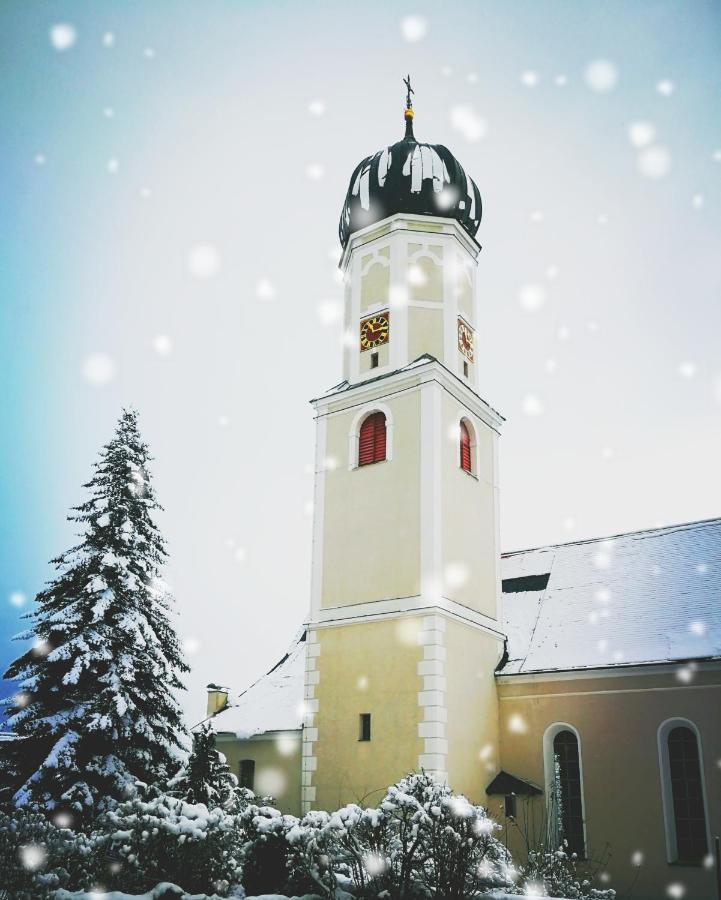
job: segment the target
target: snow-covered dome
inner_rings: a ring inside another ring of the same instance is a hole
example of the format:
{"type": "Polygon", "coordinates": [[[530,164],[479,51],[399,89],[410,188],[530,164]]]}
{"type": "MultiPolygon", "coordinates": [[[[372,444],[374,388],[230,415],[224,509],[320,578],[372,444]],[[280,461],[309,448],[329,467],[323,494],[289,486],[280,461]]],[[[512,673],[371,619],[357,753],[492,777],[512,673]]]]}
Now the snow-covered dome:
{"type": "Polygon", "coordinates": [[[482,209],[480,191],[450,151],[443,145],[417,142],[413,132],[413,110],[409,105],[405,111],[406,133],[402,140],[361,160],[352,174],[339,224],[339,235],[342,246],[346,246],[353,233],[388,216],[398,213],[407,213],[455,218],[471,236],[475,236],[481,220],[482,209]]]}

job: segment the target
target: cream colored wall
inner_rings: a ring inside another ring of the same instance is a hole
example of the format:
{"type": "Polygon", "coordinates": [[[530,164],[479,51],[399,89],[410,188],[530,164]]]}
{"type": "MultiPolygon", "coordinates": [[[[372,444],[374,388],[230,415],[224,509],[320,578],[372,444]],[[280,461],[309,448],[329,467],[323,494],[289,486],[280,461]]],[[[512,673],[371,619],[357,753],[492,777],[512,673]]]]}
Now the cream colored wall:
{"type": "Polygon", "coordinates": [[[477,803],[486,803],[485,788],[498,771],[498,701],[493,672],[503,652],[502,640],[482,631],[448,618],[445,635],[447,654],[445,668],[447,687],[446,700],[448,719],[447,731],[448,745],[448,781],[453,790],[464,794],[477,803]]]}
{"type": "Polygon", "coordinates": [[[492,618],[496,618],[497,581],[497,561],[500,550],[497,545],[496,522],[496,483],[494,443],[497,438],[495,432],[475,417],[466,412],[455,398],[444,392],[442,406],[442,428],[443,442],[442,477],[443,519],[442,552],[445,596],[492,618]],[[478,448],[478,470],[475,477],[460,468],[459,424],[462,411],[472,423],[478,448]]]}
{"type": "Polygon", "coordinates": [[[410,360],[414,360],[426,353],[430,354],[440,360],[443,360],[443,339],[444,329],[442,309],[410,308],[408,312],[408,344],[409,350],[408,355],[410,360]]]}
{"type": "Polygon", "coordinates": [[[378,621],[317,629],[321,650],[317,660],[318,682],[316,687],[318,739],[314,746],[317,763],[315,808],[332,810],[352,801],[374,806],[381,799],[386,788],[415,767],[424,742],[416,735],[419,718],[418,693],[422,687],[422,679],[417,673],[417,663],[423,656],[417,640],[422,620],[414,617],[378,621]],[[368,742],[359,742],[359,717],[361,713],[371,713],[372,739],[368,742]]]}
{"type": "MultiPolygon", "coordinates": [[[[389,345],[386,344],[379,347],[374,351],[378,353],[378,369],[387,366],[389,362],[389,345]]],[[[370,367],[372,350],[361,351],[360,360],[360,371],[364,373],[373,371],[370,367]]],[[[392,319],[391,321],[391,330],[392,328],[392,319]]]]}
{"type": "Polygon", "coordinates": [[[253,759],[256,763],[254,792],[259,795],[271,795],[282,812],[299,815],[301,811],[301,775],[300,771],[301,745],[301,730],[295,732],[284,732],[259,739],[239,740],[234,736],[219,734],[216,747],[225,755],[233,773],[240,778],[240,761],[246,759],[253,759]]]}
{"type": "MultiPolygon", "coordinates": [[[[543,786],[544,774],[542,743],[545,730],[556,721],[574,725],[580,736],[587,837],[587,845],[594,854],[600,854],[608,841],[613,855],[608,870],[613,877],[609,885],[623,893],[637,875],[630,858],[636,850],[644,854],[644,864],[632,895],[635,900],[656,900],[665,896],[668,883],[679,882],[686,886],[685,900],[710,900],[713,895],[711,871],[667,863],[657,736],[658,727],[669,717],[689,718],[700,730],[711,834],[721,833],[721,717],[718,710],[721,699],[721,673],[697,673],[692,685],[681,684],[674,674],[564,680],[523,684],[509,680],[499,685],[502,769],[543,786]]],[[[517,855],[520,851],[520,841],[511,829],[509,847],[517,855]]]]}
{"type": "Polygon", "coordinates": [[[356,407],[328,417],[326,454],[337,467],[326,467],[325,480],[321,607],[326,608],[377,600],[418,595],[420,587],[420,399],[418,391],[383,398],[393,415],[393,459],[348,470],[349,434],[357,411],[356,407]]]}

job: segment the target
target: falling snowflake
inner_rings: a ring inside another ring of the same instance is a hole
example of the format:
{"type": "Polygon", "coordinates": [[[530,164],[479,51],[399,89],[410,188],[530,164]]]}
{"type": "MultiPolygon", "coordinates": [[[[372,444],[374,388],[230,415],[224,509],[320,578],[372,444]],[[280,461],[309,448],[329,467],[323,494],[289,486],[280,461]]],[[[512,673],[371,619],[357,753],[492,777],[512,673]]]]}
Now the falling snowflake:
{"type": "Polygon", "coordinates": [[[189,655],[193,655],[197,654],[200,648],[200,642],[197,638],[189,637],[183,641],[183,648],[185,652],[189,655]]]}
{"type": "Polygon", "coordinates": [[[526,70],[521,73],[520,78],[521,82],[527,87],[533,88],[537,86],[540,80],[537,72],[532,70],[526,70]]]}
{"type": "Polygon", "coordinates": [[[678,373],[685,379],[692,379],[697,373],[697,366],[694,362],[686,361],[679,364],[677,368],[678,373]]]}
{"type": "Polygon", "coordinates": [[[473,72],[472,72],[467,75],[466,79],[469,84],[473,84],[477,83],[478,79],[478,77],[477,73],[473,72]]]}
{"type": "Polygon", "coordinates": [[[199,279],[207,279],[216,275],[220,269],[221,259],[219,252],[216,247],[210,244],[198,244],[191,248],[187,257],[187,263],[188,269],[193,276],[199,279]]]}
{"type": "Polygon", "coordinates": [[[656,139],[656,129],[653,123],[646,121],[637,121],[628,126],[628,137],[631,144],[636,148],[641,149],[651,144],[656,139]]]}
{"type": "Polygon", "coordinates": [[[155,337],[153,341],[153,347],[157,354],[161,356],[167,356],[172,352],[173,346],[172,340],[168,335],[160,334],[155,337]]]}
{"type": "Polygon", "coordinates": [[[558,87],[565,87],[568,82],[567,76],[561,73],[554,77],[554,84],[558,87]]]}
{"type": "Polygon", "coordinates": [[[692,196],[692,201],[691,201],[693,209],[699,210],[703,208],[705,204],[705,198],[703,194],[697,193],[692,196]]]}
{"type": "Polygon", "coordinates": [[[569,531],[573,531],[576,526],[575,518],[571,516],[567,516],[563,522],[563,526],[564,530],[569,531]]]}
{"type": "Polygon", "coordinates": [[[403,39],[410,43],[414,43],[423,39],[427,33],[428,29],[428,22],[424,17],[416,15],[410,15],[403,18],[400,23],[400,28],[403,39]]]}
{"type": "Polygon", "coordinates": [[[115,42],[115,35],[111,32],[105,32],[102,37],[102,43],[104,47],[110,48],[114,46],[115,42]]]}
{"type": "Polygon", "coordinates": [[[116,174],[119,169],[119,162],[117,158],[109,158],[106,164],[106,168],[109,174],[116,174]]]}
{"type": "Polygon", "coordinates": [[[150,189],[146,186],[145,186],[140,189],[139,193],[141,198],[143,199],[147,199],[150,197],[151,193],[150,189]]]}
{"type": "Polygon", "coordinates": [[[544,366],[546,371],[550,374],[555,373],[558,367],[557,359],[553,358],[548,358],[545,362],[544,366]]]}
{"type": "Polygon", "coordinates": [[[523,734],[527,732],[528,728],[527,724],[523,717],[518,713],[513,713],[508,720],[508,729],[512,732],[518,734],[523,734]]]}
{"type": "Polygon", "coordinates": [[[666,891],[667,895],[674,900],[679,900],[684,897],[686,890],[686,886],[679,882],[668,883],[666,891]]]}
{"type": "Polygon", "coordinates": [[[420,266],[414,264],[410,266],[407,271],[407,281],[412,286],[421,287],[426,285],[428,280],[426,274],[420,266]]]}
{"type": "Polygon", "coordinates": [[[308,104],[308,112],[312,115],[319,117],[324,115],[326,108],[325,102],[320,99],[313,99],[308,104]]]}
{"type": "Polygon", "coordinates": [[[706,631],[706,624],[702,621],[698,620],[694,620],[689,623],[689,631],[693,634],[697,636],[703,636],[706,631]]]}
{"type": "Polygon", "coordinates": [[[82,370],[85,380],[90,384],[94,386],[102,386],[106,384],[114,377],[116,368],[113,360],[108,354],[101,352],[96,352],[86,357],[83,364],[82,370]]]}
{"type": "Polygon", "coordinates": [[[271,300],[275,298],[276,294],[276,289],[268,277],[261,277],[256,284],[256,296],[262,300],[271,300]]]}
{"type": "Polygon", "coordinates": [[[441,74],[445,77],[450,77],[452,74],[452,69],[449,65],[445,65],[441,67],[441,74]]]}
{"type": "Polygon", "coordinates": [[[73,818],[71,814],[65,811],[60,811],[54,815],[53,822],[58,828],[65,829],[72,828],[73,822],[73,818]]]}
{"type": "Polygon", "coordinates": [[[356,684],[358,690],[364,691],[368,689],[369,684],[369,680],[367,676],[363,675],[358,677],[356,684]]]}
{"type": "Polygon", "coordinates": [[[543,405],[537,396],[533,394],[527,394],[524,398],[522,407],[525,415],[535,417],[542,415],[544,411],[543,405]]]}
{"type": "Polygon", "coordinates": [[[113,118],[115,114],[114,108],[112,107],[104,107],[103,111],[103,115],[107,118],[113,118]]]}
{"type": "Polygon", "coordinates": [[[230,423],[229,417],[225,415],[221,415],[218,419],[218,425],[223,428],[227,428],[230,423]]]}
{"type": "Polygon", "coordinates": [[[74,25],[67,23],[57,23],[52,26],[49,31],[49,36],[52,46],[58,51],[65,51],[73,47],[77,40],[77,32],[74,25]]]}
{"type": "Polygon", "coordinates": [[[37,153],[34,158],[35,164],[39,166],[43,166],[46,162],[46,156],[42,153],[37,153]]]}
{"type": "Polygon", "coordinates": [[[695,566],[695,571],[699,574],[706,574],[709,568],[707,563],[701,563],[695,566]]]}
{"type": "Polygon", "coordinates": [[[603,93],[612,90],[616,85],[618,81],[618,71],[614,63],[603,59],[592,61],[586,68],[584,74],[584,78],[587,85],[590,89],[596,92],[603,93]]]}
{"type": "Polygon", "coordinates": [[[638,171],[645,177],[657,179],[667,175],[671,167],[671,157],[670,153],[666,147],[659,145],[653,145],[644,150],[638,155],[637,162],[638,171]]]}
{"type": "Polygon", "coordinates": [[[26,601],[26,596],[24,593],[17,591],[10,593],[9,598],[9,603],[17,607],[20,607],[24,605],[26,601]]]}
{"type": "Polygon", "coordinates": [[[674,93],[675,89],[675,85],[671,80],[667,79],[662,79],[657,83],[656,87],[656,91],[660,94],[665,97],[669,97],[674,93]]]}
{"type": "Polygon", "coordinates": [[[146,47],[143,52],[144,57],[149,60],[153,60],[156,54],[154,48],[150,47],[146,47]]]}
{"type": "Polygon", "coordinates": [[[558,266],[552,264],[547,267],[546,272],[546,277],[550,280],[554,280],[559,275],[559,270],[558,266]]]}
{"type": "Polygon", "coordinates": [[[245,562],[247,557],[247,553],[244,547],[239,547],[235,549],[233,556],[237,563],[241,563],[245,562]]]}
{"type": "Polygon", "coordinates": [[[542,222],[544,217],[542,211],[538,210],[533,210],[529,215],[529,219],[533,224],[538,224],[542,222]]]}
{"type": "Polygon", "coordinates": [[[522,308],[527,311],[531,312],[540,309],[544,304],[546,300],[546,293],[543,287],[537,284],[525,284],[519,291],[519,301],[522,308]]]}
{"type": "Polygon", "coordinates": [[[34,871],[43,867],[47,860],[47,852],[43,846],[36,844],[26,844],[19,847],[19,855],[22,866],[28,871],[34,871]]]}
{"type": "Polygon", "coordinates": [[[305,171],[306,176],[309,180],[318,181],[323,178],[325,171],[324,167],[318,163],[311,163],[306,166],[305,171]]]}
{"type": "Polygon", "coordinates": [[[450,113],[450,122],[452,127],[460,133],[468,142],[476,142],[483,138],[487,132],[487,124],[484,119],[477,114],[471,105],[464,104],[452,106],[450,113]]]}
{"type": "Polygon", "coordinates": [[[342,309],[341,304],[334,300],[321,301],[317,308],[317,315],[321,323],[326,326],[332,325],[340,321],[342,316],[342,309]]]}
{"type": "Polygon", "coordinates": [[[467,583],[470,573],[467,565],[461,562],[451,562],[445,568],[444,574],[446,585],[450,588],[457,588],[461,587],[467,583]]]}

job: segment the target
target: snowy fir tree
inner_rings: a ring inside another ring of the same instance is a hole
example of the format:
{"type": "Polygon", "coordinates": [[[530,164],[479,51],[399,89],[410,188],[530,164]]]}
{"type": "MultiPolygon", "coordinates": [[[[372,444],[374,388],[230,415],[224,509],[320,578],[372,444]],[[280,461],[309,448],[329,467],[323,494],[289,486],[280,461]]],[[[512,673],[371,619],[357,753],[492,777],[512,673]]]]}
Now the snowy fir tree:
{"type": "Polygon", "coordinates": [[[187,671],[171,621],[172,599],[159,574],[166,555],[163,540],[150,515],[159,508],[150,480],[148,448],[139,435],[136,411],[126,409],[120,417],[113,439],[103,448],[88,485],[89,498],[68,517],[80,527],[80,543],[53,561],[58,573],[53,582],[36,596],[37,609],[27,614],[33,625],[17,638],[34,641],[31,648],[10,665],[5,677],[19,681],[19,690],[9,701],[8,724],[20,739],[9,743],[13,753],[5,758],[0,781],[9,786],[14,806],[39,805],[88,819],[107,806],[108,800],[132,795],[136,780],[147,782],[165,780],[178,765],[185,733],[174,691],[183,688],[178,675],[187,671]]]}
{"type": "Polygon", "coordinates": [[[232,811],[242,802],[244,795],[223,754],[217,750],[215,734],[209,724],[201,727],[193,733],[193,745],[188,761],[168,784],[168,792],[191,803],[203,803],[208,809],[221,808],[232,811]]]}

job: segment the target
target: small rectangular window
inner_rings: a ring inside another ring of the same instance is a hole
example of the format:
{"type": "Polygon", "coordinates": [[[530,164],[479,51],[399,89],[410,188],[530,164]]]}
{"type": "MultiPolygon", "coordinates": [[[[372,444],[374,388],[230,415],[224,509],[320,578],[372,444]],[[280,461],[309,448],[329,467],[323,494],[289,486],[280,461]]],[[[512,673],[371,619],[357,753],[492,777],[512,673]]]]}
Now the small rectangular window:
{"type": "Polygon", "coordinates": [[[371,713],[364,713],[360,715],[360,724],[359,741],[371,741],[371,713]]]}
{"type": "Polygon", "coordinates": [[[378,367],[379,363],[379,356],[378,352],[372,352],[370,359],[370,368],[373,369],[378,367]]]}
{"type": "Polygon", "coordinates": [[[255,762],[253,759],[245,759],[240,761],[240,775],[239,780],[241,788],[245,788],[250,790],[254,790],[254,784],[255,762]]]}
{"type": "Polygon", "coordinates": [[[468,362],[464,360],[463,367],[463,373],[465,377],[468,377],[469,373],[469,369],[468,362]]]}
{"type": "Polygon", "coordinates": [[[516,819],[516,795],[512,794],[504,796],[504,817],[516,819]]]}

